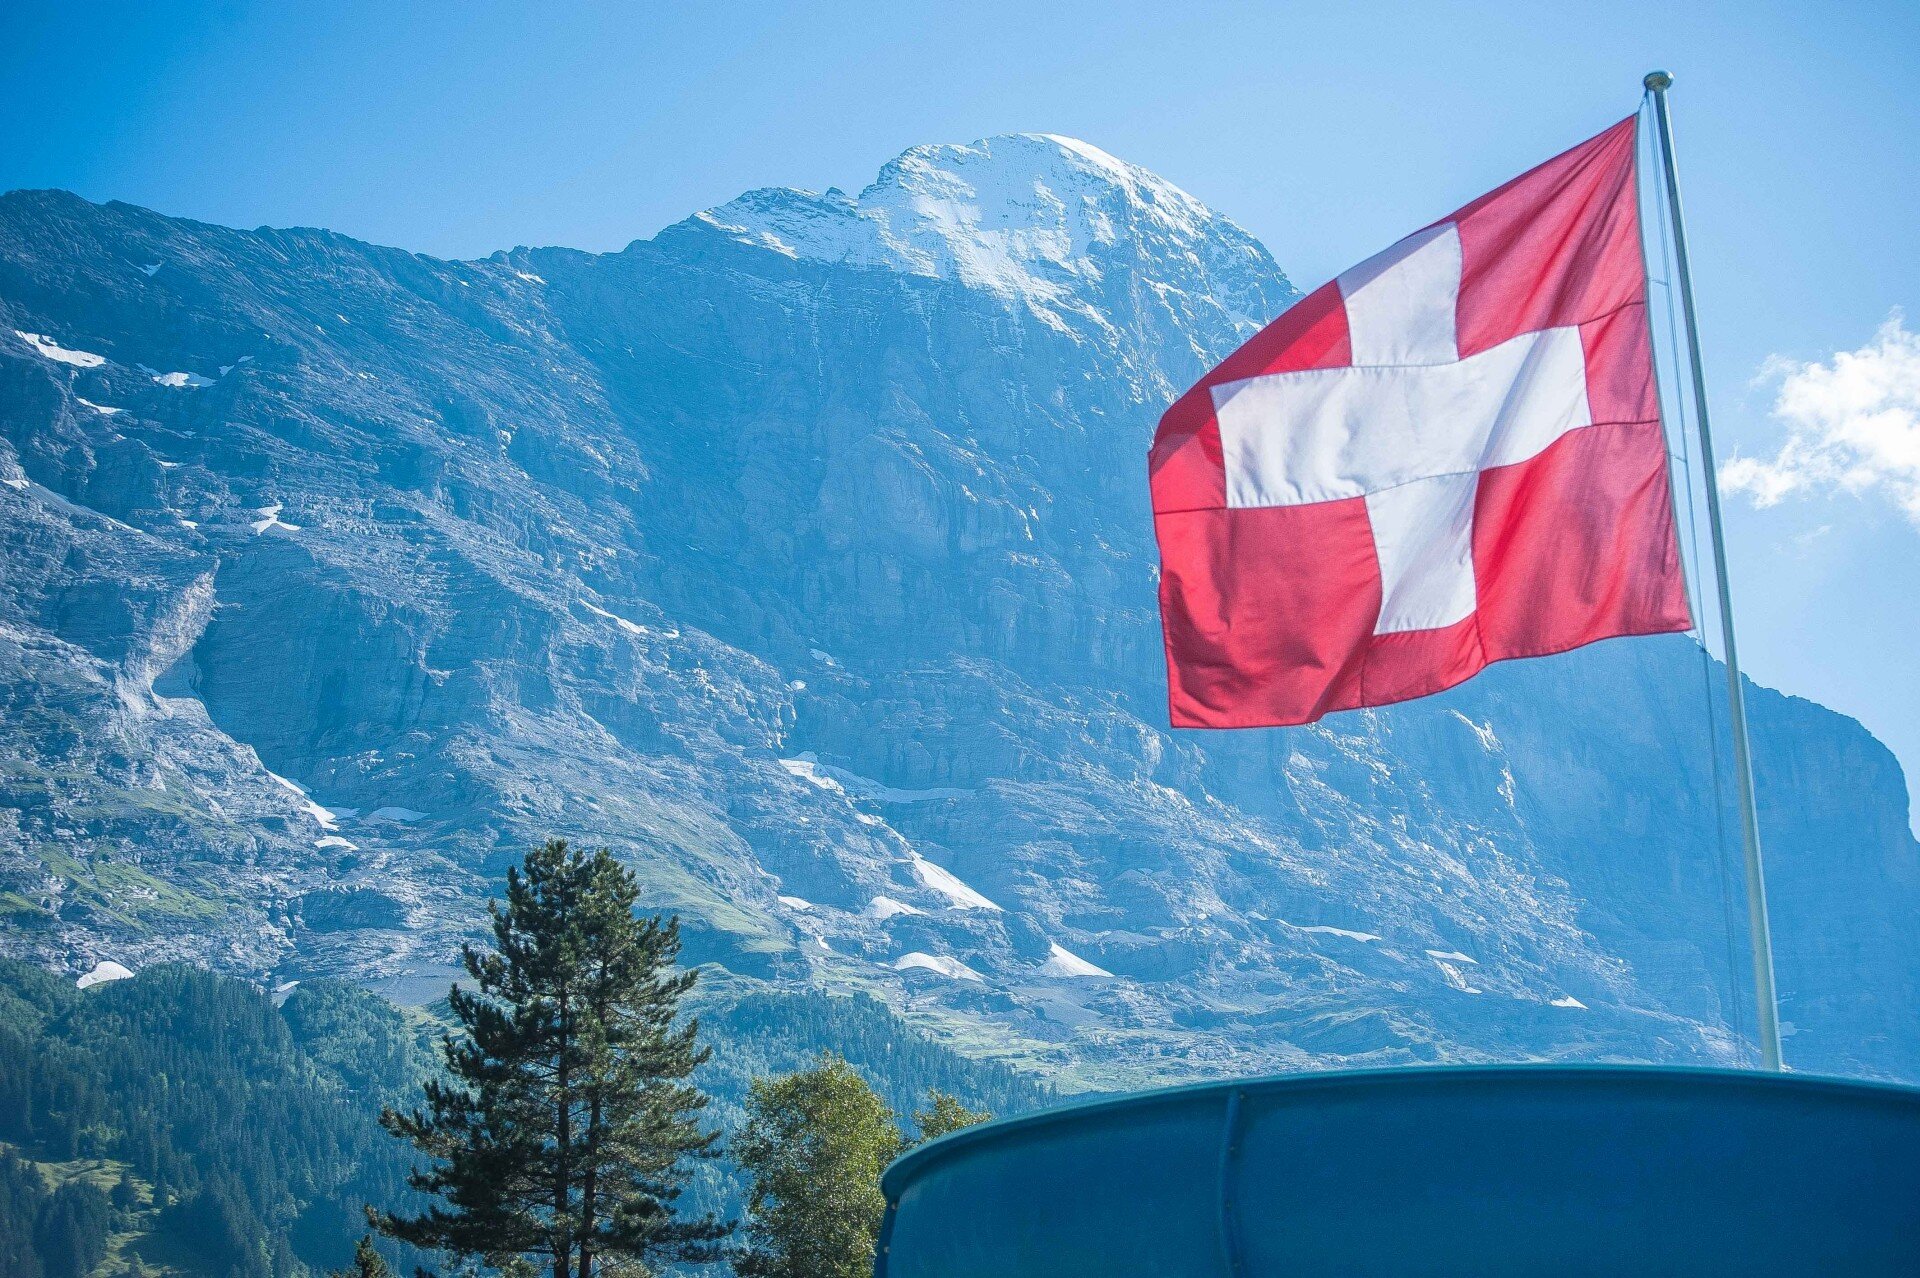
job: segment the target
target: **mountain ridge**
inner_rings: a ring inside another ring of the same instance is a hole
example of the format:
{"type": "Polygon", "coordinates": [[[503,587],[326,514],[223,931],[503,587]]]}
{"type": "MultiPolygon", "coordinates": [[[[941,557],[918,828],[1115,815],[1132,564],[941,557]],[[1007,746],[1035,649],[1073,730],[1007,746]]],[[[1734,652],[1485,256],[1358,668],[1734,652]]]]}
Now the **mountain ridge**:
{"type": "MultiPolygon", "coordinates": [[[[184,956],[275,981],[322,974],[432,985],[504,863],[548,831],[610,844],[641,873],[650,906],[686,912],[692,954],[760,982],[869,990],[956,1044],[1089,1086],[1318,1065],[1515,1056],[1738,1060],[1743,998],[1712,837],[1698,647],[1685,640],[1621,643],[1490,672],[1456,694],[1300,729],[1216,737],[1166,730],[1143,456],[1160,404],[1298,294],[1271,256],[1224,218],[1168,226],[1108,209],[1124,182],[1059,195],[1080,154],[1032,139],[1001,150],[998,186],[962,172],[899,179],[1019,197],[935,228],[965,238],[987,221],[1037,251],[1043,289],[777,251],[744,221],[693,217],[612,255],[539,248],[452,263],[325,234],[228,231],[120,207],[0,198],[0,479],[0,694],[12,767],[0,775],[0,945],[66,965],[184,956]],[[1113,239],[1056,234],[1070,214],[1106,214],[1113,239]],[[16,331],[103,362],[62,362],[16,331]]],[[[1905,951],[1920,888],[1899,765],[1857,723],[1753,690],[1792,1053],[1830,1068],[1914,1074],[1920,962],[1905,951]]]]}

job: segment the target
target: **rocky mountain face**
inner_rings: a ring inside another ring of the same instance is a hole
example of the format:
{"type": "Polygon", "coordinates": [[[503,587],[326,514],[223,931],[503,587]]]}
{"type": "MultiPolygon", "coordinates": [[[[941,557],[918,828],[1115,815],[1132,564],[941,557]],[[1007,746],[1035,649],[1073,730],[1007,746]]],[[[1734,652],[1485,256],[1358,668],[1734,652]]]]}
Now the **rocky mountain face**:
{"type": "MultiPolygon", "coordinates": [[[[233,231],[44,191],[0,197],[0,948],[72,971],[185,957],[277,984],[323,973],[434,995],[504,865],[549,832],[615,848],[733,984],[867,989],[964,1050],[1043,1070],[1069,1089],[1308,1067],[1526,1057],[1738,1062],[1751,1026],[1734,828],[1713,795],[1727,756],[1705,726],[1719,676],[1689,639],[1623,641],[1496,669],[1449,695],[1291,730],[1204,734],[1167,729],[1143,453],[1168,398],[1298,295],[1262,245],[1166,182],[1070,139],[1023,136],[908,151],[859,196],[758,190],[611,255],[536,249],[450,263],[312,230],[233,231]]],[[[1920,1077],[1920,861],[1895,760],[1856,723],[1805,701],[1752,689],[1789,1057],[1803,1069],[1920,1077]]]]}

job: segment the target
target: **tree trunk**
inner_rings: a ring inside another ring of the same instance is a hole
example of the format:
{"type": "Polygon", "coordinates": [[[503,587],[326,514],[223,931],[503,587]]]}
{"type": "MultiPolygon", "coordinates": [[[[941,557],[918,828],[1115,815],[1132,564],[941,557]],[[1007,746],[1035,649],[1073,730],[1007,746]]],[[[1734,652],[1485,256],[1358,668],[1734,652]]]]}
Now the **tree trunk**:
{"type": "Polygon", "coordinates": [[[554,1196],[555,1217],[553,1278],[571,1278],[572,1236],[565,1222],[571,1195],[571,1084],[568,1060],[570,1045],[568,1001],[564,990],[560,993],[555,1091],[556,1115],[556,1150],[554,1196]]]}
{"type": "Polygon", "coordinates": [[[589,1104],[588,1124],[586,1139],[589,1156],[582,1178],[583,1191],[579,1257],[577,1278],[592,1278],[591,1253],[595,1219],[595,1202],[596,1180],[601,1121],[601,1099],[596,1088],[589,1104]]]}

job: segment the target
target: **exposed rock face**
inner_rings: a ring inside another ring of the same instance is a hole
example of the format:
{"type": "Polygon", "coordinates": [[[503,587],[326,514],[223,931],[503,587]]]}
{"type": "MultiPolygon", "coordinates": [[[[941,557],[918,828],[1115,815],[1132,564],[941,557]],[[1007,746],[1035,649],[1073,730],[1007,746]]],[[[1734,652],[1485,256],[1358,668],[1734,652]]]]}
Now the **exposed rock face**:
{"type": "MultiPolygon", "coordinates": [[[[760,190],[612,255],[517,250],[480,263],[447,263],[314,231],[230,231],[48,192],[0,198],[0,942],[72,969],[182,955],[278,979],[329,971],[370,980],[439,970],[506,862],[547,832],[612,846],[642,873],[652,903],[688,916],[693,953],[754,977],[873,988],[975,1049],[1048,1065],[1070,1087],[1337,1064],[1547,1056],[1731,1062],[1748,1027],[1739,883],[1718,853],[1702,654],[1686,639],[1628,641],[1496,669],[1447,696],[1295,730],[1207,735],[1166,730],[1143,453],[1163,403],[1297,294],[1263,247],[1171,186],[1081,143],[1023,136],[907,152],[860,196],[760,190]]],[[[1920,865],[1897,764],[1859,725],[1815,705],[1753,690],[1790,1057],[1802,1068],[1920,1075],[1920,865]]]]}

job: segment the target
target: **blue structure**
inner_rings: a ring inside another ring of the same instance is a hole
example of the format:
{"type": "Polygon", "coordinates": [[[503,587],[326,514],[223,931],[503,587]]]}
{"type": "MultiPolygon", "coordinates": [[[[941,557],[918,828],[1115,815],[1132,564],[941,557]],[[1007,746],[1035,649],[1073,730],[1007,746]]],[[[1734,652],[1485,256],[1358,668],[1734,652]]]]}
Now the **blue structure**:
{"type": "Polygon", "coordinates": [[[1517,1066],[1410,1069],[1296,1076],[1179,1088],[1055,1109],[959,1132],[911,1152],[889,1167],[877,1278],[1278,1278],[1283,1275],[1420,1278],[1706,1275],[1920,1275],[1920,1089],[1769,1073],[1644,1067],[1517,1066]]]}

